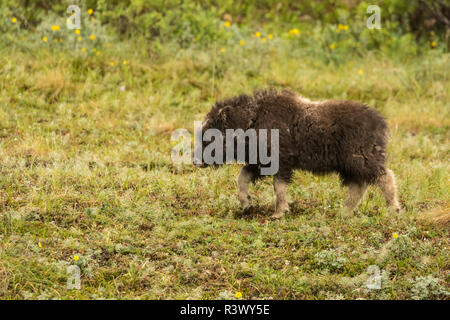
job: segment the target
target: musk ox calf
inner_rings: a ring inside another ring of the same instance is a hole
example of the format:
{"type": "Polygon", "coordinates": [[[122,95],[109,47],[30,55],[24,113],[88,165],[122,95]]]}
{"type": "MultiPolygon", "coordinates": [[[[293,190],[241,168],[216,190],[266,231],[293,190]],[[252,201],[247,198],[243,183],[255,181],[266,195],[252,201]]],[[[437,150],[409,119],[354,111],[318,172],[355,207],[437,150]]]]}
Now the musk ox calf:
{"type": "MultiPolygon", "coordinates": [[[[276,195],[276,208],[272,218],[281,218],[289,209],[286,197],[287,187],[295,169],[307,170],[315,174],[323,174],[337,171],[343,184],[348,187],[349,195],[345,203],[347,213],[351,212],[358,204],[370,183],[379,186],[390,209],[399,211],[394,173],[386,167],[386,151],[388,136],[388,128],[383,116],[373,109],[359,102],[331,100],[316,102],[302,97],[290,91],[279,91],[271,89],[257,92],[252,95],[244,95],[217,102],[207,115],[202,126],[202,133],[209,129],[215,129],[226,135],[227,129],[241,129],[245,131],[249,129],[262,130],[278,129],[279,169],[274,176],[274,188],[276,195]]],[[[248,162],[246,157],[246,165],[242,168],[238,177],[238,197],[245,210],[251,206],[251,198],[249,194],[249,184],[261,177],[261,170],[266,164],[248,162]]],[[[207,147],[203,141],[202,148],[207,147]]],[[[247,144],[246,151],[250,150],[247,144]]]]}

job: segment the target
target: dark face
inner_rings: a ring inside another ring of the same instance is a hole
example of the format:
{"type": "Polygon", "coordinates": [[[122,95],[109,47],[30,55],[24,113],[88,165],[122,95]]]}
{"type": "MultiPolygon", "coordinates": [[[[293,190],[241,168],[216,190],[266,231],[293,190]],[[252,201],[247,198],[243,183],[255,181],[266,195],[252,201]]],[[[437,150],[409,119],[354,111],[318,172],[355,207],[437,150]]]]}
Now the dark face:
{"type": "MultiPolygon", "coordinates": [[[[250,127],[252,118],[251,105],[247,98],[239,98],[231,99],[230,103],[224,103],[216,104],[206,116],[202,124],[202,137],[201,150],[197,150],[197,155],[202,154],[204,157],[206,148],[206,155],[211,155],[213,159],[221,164],[226,163],[226,129],[241,129],[245,131],[250,127]],[[218,144],[222,147],[212,148],[215,150],[222,150],[223,159],[218,159],[214,151],[209,152],[211,147],[207,148],[211,144],[215,142],[215,136],[213,136],[219,132],[221,133],[220,141],[218,144]],[[205,132],[207,136],[210,133],[211,139],[205,139],[205,132]]],[[[209,166],[203,162],[202,167],[209,166]]],[[[235,154],[230,156],[234,158],[235,154]]],[[[196,147],[199,149],[200,145],[196,147]]]]}
{"type": "Polygon", "coordinates": [[[204,120],[202,124],[202,132],[204,133],[206,130],[211,129],[216,129],[222,131],[220,132],[225,132],[225,129],[227,129],[228,123],[227,123],[230,117],[232,109],[229,105],[219,109],[214,109],[214,108],[206,115],[204,120]]]}
{"type": "MultiPolygon", "coordinates": [[[[225,158],[225,129],[227,129],[226,123],[223,111],[224,107],[220,110],[213,109],[206,115],[204,120],[202,124],[201,133],[202,140],[200,145],[195,144],[196,148],[201,147],[202,155],[206,147],[215,141],[215,137],[213,137],[209,140],[205,139],[205,134],[208,130],[210,134],[212,132],[217,130],[221,132],[223,139],[223,146],[221,149],[225,158]]],[[[194,164],[200,167],[206,167],[212,164],[205,163],[205,161],[202,161],[202,164],[194,164]]],[[[214,151],[210,153],[212,156],[216,156],[214,151]]],[[[200,152],[197,148],[194,152],[195,155],[197,151],[199,154],[200,152]]],[[[222,159],[221,162],[223,163],[225,159],[222,159]]]]}

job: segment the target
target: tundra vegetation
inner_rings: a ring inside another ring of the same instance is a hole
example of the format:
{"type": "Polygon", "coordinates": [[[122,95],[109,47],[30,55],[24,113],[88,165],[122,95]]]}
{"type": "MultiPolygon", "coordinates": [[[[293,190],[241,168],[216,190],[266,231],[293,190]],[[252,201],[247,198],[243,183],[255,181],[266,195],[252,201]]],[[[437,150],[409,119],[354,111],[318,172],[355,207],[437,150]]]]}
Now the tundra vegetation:
{"type": "Polygon", "coordinates": [[[0,0],[0,299],[224,299],[448,299],[449,265],[449,169],[450,81],[449,77],[448,28],[442,18],[449,10],[434,1],[376,1],[381,8],[382,30],[365,28],[367,1],[306,1],[288,5],[289,1],[227,1],[217,5],[215,1],[161,1],[81,2],[82,26],[80,31],[66,29],[66,1],[34,1],[25,9],[25,1],[0,0]],[[216,100],[268,86],[288,88],[314,100],[335,98],[361,101],[379,110],[387,119],[391,134],[387,164],[396,174],[402,214],[388,214],[380,189],[371,188],[353,215],[344,219],[339,215],[347,194],[335,174],[319,177],[298,170],[288,190],[291,212],[279,221],[270,221],[274,200],[271,178],[262,180],[251,187],[255,208],[245,216],[236,195],[237,165],[225,165],[217,169],[174,164],[171,160],[171,132],[183,127],[193,132],[193,122],[202,120],[216,100]],[[69,265],[77,265],[81,272],[81,289],[67,289],[69,265]],[[369,266],[378,266],[382,289],[367,289],[369,266]]]}

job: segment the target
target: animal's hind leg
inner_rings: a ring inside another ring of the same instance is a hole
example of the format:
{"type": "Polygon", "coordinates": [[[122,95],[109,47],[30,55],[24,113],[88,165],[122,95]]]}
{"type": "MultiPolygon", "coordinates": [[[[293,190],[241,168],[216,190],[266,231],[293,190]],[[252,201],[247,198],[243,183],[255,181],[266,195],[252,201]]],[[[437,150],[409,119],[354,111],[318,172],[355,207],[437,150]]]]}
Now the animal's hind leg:
{"type": "Polygon", "coordinates": [[[398,212],[400,211],[400,207],[397,196],[397,190],[394,173],[390,169],[386,169],[385,174],[379,177],[377,181],[377,184],[381,189],[385,197],[387,206],[392,210],[398,212]]]}
{"type": "Polygon", "coordinates": [[[239,190],[238,194],[238,198],[244,210],[248,210],[251,207],[252,201],[251,197],[249,193],[249,187],[251,182],[257,178],[258,174],[255,168],[247,165],[242,167],[237,179],[238,186],[239,190]]]}
{"type": "Polygon", "coordinates": [[[346,214],[350,214],[356,207],[359,203],[367,190],[368,184],[364,182],[360,183],[352,182],[348,185],[349,193],[349,195],[345,203],[345,212],[346,214]]]}

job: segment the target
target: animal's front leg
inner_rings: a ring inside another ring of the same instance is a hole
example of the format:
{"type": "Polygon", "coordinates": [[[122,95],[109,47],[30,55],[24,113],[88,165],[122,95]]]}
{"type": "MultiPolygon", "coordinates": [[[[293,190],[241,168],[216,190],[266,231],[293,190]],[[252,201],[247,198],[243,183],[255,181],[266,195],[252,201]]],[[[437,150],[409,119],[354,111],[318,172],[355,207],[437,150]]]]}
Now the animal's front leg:
{"type": "Polygon", "coordinates": [[[249,188],[250,184],[254,178],[255,173],[254,172],[250,166],[244,166],[241,170],[238,177],[237,181],[239,190],[238,195],[239,200],[244,210],[248,210],[251,207],[252,201],[251,197],[249,193],[249,188]]]}
{"type": "Polygon", "coordinates": [[[357,206],[363,197],[367,189],[368,185],[367,183],[359,183],[353,182],[349,184],[349,195],[346,201],[345,202],[345,207],[343,212],[344,216],[349,216],[357,206]]]}
{"type": "Polygon", "coordinates": [[[272,216],[272,218],[278,219],[283,217],[286,212],[289,212],[289,206],[287,200],[287,194],[288,182],[282,179],[278,176],[274,176],[274,188],[276,195],[276,208],[275,212],[272,216]]]}

